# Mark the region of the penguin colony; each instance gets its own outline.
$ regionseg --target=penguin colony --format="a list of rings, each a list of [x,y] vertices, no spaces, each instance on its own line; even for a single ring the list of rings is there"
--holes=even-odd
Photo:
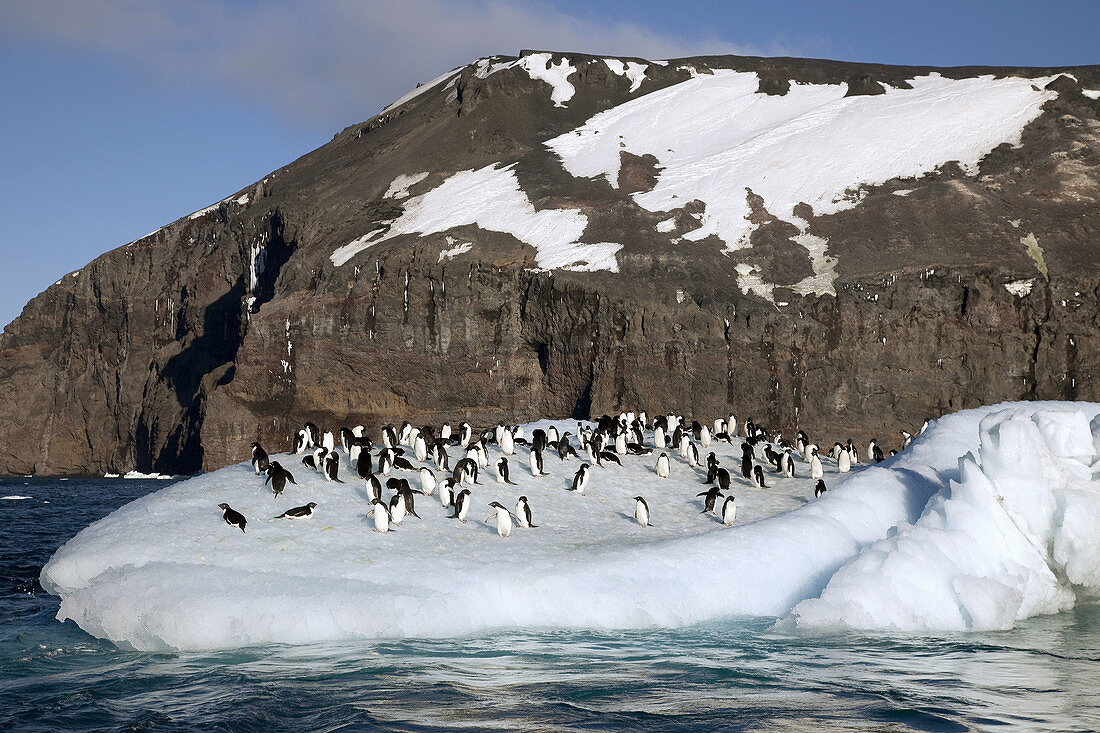
[[[676,469],[674,460],[690,470],[706,470],[705,489],[697,494],[703,514],[712,514],[726,526],[733,526],[738,511],[732,492],[734,477],[757,488],[768,488],[766,473],[796,479],[799,473],[811,479],[814,499],[826,493],[822,459],[832,460],[843,474],[861,461],[854,442],[835,443],[825,456],[801,429],[793,442],[747,420],[739,425],[734,415],[716,419],[709,425],[672,414],[649,417],[645,411],[602,417],[593,424],[577,423],[577,434],[555,428],[532,430],[528,440],[522,426],[498,426],[478,431],[468,424],[414,427],[409,423],[384,425],[377,444],[362,425],[331,432],[307,422],[293,437],[293,457],[305,468],[321,473],[327,481],[341,482],[341,449],[346,470],[365,483],[369,506],[364,507],[375,532],[387,533],[410,517],[420,518],[415,509],[415,496],[437,496],[445,515],[465,523],[475,502],[474,492],[490,466],[497,484],[516,485],[511,479],[514,464],[525,460],[533,478],[545,477],[545,460],[575,461],[580,464],[570,484],[561,488],[581,495],[623,465],[621,460],[650,462],[656,479],[668,478]],[[494,511],[484,522],[495,522],[499,537],[509,537],[514,527],[537,528],[528,496],[519,496],[513,510],[496,501],[483,504]],[[277,498],[296,482],[291,471],[254,442],[251,447],[251,465]],[[733,474],[709,448],[716,441],[740,447],[741,459]],[[274,520],[311,518],[318,504],[311,502],[280,513]],[[650,509],[643,496],[635,496],[633,517],[641,526],[652,526]],[[220,504],[224,522],[244,532],[248,519],[225,503]],[[872,439],[865,454],[874,463],[886,459],[880,446]],[[501,455],[490,464],[489,447],[494,445]],[[903,451],[914,438],[903,430]]]

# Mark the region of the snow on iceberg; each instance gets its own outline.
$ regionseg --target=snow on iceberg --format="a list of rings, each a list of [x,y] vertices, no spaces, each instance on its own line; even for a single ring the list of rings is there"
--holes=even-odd
[[[1006,628],[1019,618],[1068,608],[1077,594],[1100,588],[1100,547],[1093,531],[1100,516],[1100,489],[1092,477],[1100,447],[1100,404],[1020,403],[966,411],[941,418],[907,450],[877,466],[860,467],[842,480],[831,460],[824,461],[830,492],[814,500],[806,463],[799,463],[797,479],[767,478],[771,488],[753,489],[733,471],[740,522],[731,529],[699,511],[703,472],[674,457],[672,478],[656,478],[652,458],[623,457],[624,468],[596,469],[586,497],[565,490],[578,462],[548,458],[549,477],[531,477],[520,454],[511,459],[514,487],[490,483],[472,487],[475,503],[466,525],[447,518],[436,497],[417,497],[418,514],[387,535],[372,533],[362,482],[345,475],[346,484],[329,483],[288,457],[299,483],[276,501],[245,463],[198,477],[135,501],[86,529],[55,553],[41,574],[43,586],[62,598],[58,619],[72,619],[91,634],[139,649],[208,649],[267,643],[386,637],[448,637],[501,628],[609,628],[676,627],[736,615],[773,617],[789,627],[935,630]],[[529,497],[538,529],[518,529],[503,539],[484,520],[491,500],[513,506],[520,493]],[[217,504],[226,501],[249,518],[246,533],[223,524]],[[313,519],[294,521],[269,519],[307,500],[319,503]],[[632,495],[646,496],[654,528],[634,523]],[[710,446],[727,467],[736,467],[739,443]]]

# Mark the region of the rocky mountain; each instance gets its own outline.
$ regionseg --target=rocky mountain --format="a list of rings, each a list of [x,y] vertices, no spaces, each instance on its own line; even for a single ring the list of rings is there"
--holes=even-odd
[[[449,72],[243,191],[98,258],[33,299],[0,339],[0,474],[93,474],[131,469],[184,474],[244,459],[254,438],[279,451],[304,419],[331,425],[467,419],[475,424],[590,415],[636,407],[712,418],[730,412],[788,432],[799,426],[826,441],[877,437],[889,448],[899,433],[946,411],[1009,399],[1099,399],[1095,375],[1100,352],[1100,67],[932,69],[794,59],[706,57],[664,61],[522,51],[519,57],[493,57]]]

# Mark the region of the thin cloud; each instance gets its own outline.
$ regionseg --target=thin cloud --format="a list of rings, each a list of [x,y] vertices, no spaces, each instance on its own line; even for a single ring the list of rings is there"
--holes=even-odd
[[[327,0],[283,1],[238,5],[201,0],[149,3],[136,0],[79,0],[72,2],[39,1],[8,3],[0,12],[0,40],[6,43],[46,43],[103,56],[158,81],[191,89],[206,87],[215,93],[270,107],[278,114],[298,124],[340,126],[365,119],[421,82],[482,56],[515,53],[525,48],[661,58],[721,53],[760,54],[759,48],[732,44],[712,38],[684,39],[626,21],[602,26],[561,12],[547,5],[470,0],[406,0],[402,2],[333,3]]]

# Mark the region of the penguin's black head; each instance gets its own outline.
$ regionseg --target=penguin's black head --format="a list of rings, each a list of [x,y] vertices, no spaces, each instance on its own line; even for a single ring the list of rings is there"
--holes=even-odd
[[[501,509],[506,509],[499,502],[495,501],[494,501],[489,504],[490,507]]]
[[[526,496],[521,496],[519,499],[519,501],[525,503],[528,501]]]
[[[317,505],[315,502],[310,502],[306,505],[311,509],[312,509],[318,506]]]
[[[643,497],[639,496],[634,496],[636,497],[632,497],[637,501],[644,501]]]
[[[217,506],[222,509],[225,510],[229,510],[230,506],[226,503],[221,503]]]

